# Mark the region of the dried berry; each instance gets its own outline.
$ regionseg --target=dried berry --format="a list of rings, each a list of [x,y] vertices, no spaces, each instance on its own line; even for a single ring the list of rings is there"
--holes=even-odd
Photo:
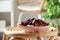
[[[40,26],[39,21],[40,20],[35,20],[33,24],[35,26]]]
[[[42,26],[46,26],[50,24],[48,23],[46,23],[46,22],[39,19],[39,21],[41,25]]]
[[[35,27],[45,26],[49,25],[49,23],[45,23],[47,22],[40,20],[42,19],[38,19],[32,18],[33,19],[29,19],[25,21],[21,22],[21,25],[25,25],[25,26],[30,25],[37,26]]]
[[[32,25],[32,20],[30,19],[27,20],[29,21],[28,25]]]
[[[21,25],[23,25],[27,26],[29,24],[29,20],[27,20],[22,22],[21,21]]]

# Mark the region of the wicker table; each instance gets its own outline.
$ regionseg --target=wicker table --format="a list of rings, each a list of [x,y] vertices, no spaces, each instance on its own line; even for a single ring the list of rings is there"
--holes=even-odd
[[[40,33],[42,32],[36,33],[25,33],[21,32],[21,34],[19,30],[17,30],[17,34],[15,30],[15,33],[9,32],[11,31],[8,31],[4,32],[3,36],[3,40],[8,40],[9,37],[15,37],[15,39],[13,40],[19,40],[20,38],[24,38],[20,40],[26,40],[26,39],[30,40],[34,37],[38,38],[36,39],[38,40],[42,40],[42,37],[49,37],[49,40],[59,40],[57,38],[58,30],[57,29],[53,30],[51,29],[50,31],[46,30],[47,31]],[[17,28],[16,29],[20,27],[10,27],[8,28],[6,28],[6,30],[10,30],[11,29],[12,32],[12,28],[13,29]]]

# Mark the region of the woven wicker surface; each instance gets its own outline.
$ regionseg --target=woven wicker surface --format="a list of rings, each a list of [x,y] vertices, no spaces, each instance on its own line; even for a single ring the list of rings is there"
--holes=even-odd
[[[7,27],[5,32],[8,36],[10,34],[14,36],[15,35],[18,35],[16,34],[20,35],[20,34],[24,36],[25,35],[26,37],[26,35],[30,36],[35,36],[33,37],[38,36],[38,34],[44,36],[48,36],[57,35],[58,31],[57,29],[53,29],[52,31],[52,29],[46,30],[43,32],[38,32],[40,33],[37,32],[33,33],[25,32],[26,29],[18,27],[9,27],[8,29]],[[35,35],[33,35],[33,34],[34,34]],[[14,35],[13,35],[13,34],[14,34]]]
[[[30,6],[35,6],[40,5],[41,0],[17,0],[17,2],[19,5]]]

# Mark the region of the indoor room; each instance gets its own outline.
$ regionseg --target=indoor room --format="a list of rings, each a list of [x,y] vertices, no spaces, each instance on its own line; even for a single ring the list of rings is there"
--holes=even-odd
[[[60,0],[0,0],[0,40],[60,40]]]

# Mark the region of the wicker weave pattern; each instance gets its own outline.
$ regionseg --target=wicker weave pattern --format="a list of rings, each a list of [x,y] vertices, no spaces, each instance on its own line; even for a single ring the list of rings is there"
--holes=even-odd
[[[42,0],[17,0],[17,4],[19,5],[28,6],[36,6],[40,5],[40,4]]]

